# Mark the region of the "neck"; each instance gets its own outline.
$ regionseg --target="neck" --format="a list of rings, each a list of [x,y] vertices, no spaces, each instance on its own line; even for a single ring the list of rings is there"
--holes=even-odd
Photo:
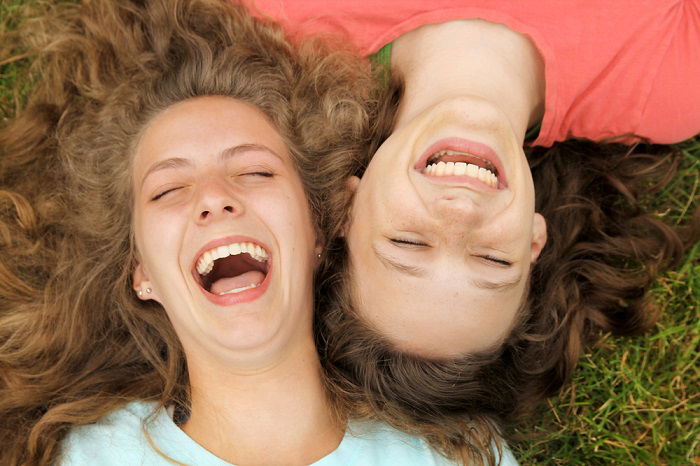
[[[406,88],[399,110],[396,127],[398,128],[426,109],[446,99],[467,95],[487,100],[500,109],[508,117],[516,135],[523,140],[528,127],[542,118],[544,103],[544,66],[537,51],[528,39],[502,25],[479,20],[463,20],[421,27],[398,38],[392,45],[392,69],[396,70],[403,76]]]
[[[230,367],[213,367],[192,363],[189,359],[191,392],[191,415],[182,429],[192,438],[214,454],[234,464],[248,465],[276,463],[285,464],[310,464],[336,449],[343,435],[343,426],[333,417],[322,381],[320,364],[313,340],[309,340],[285,353],[277,362],[255,369],[247,367],[243,370],[236,370]]]

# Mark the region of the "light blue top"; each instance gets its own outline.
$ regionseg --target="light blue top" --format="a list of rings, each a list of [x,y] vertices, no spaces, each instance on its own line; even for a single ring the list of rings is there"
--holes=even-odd
[[[165,410],[161,409],[152,420],[146,423],[146,419],[156,406],[152,402],[132,402],[106,416],[96,423],[73,428],[62,444],[63,455],[59,464],[66,465],[173,465],[164,456],[181,463],[200,466],[232,466],[227,462],[219,458],[194,441],[177,426]],[[408,435],[382,424],[353,422],[336,450],[313,464],[317,466],[388,465],[422,466],[454,464],[433,451],[423,440]],[[506,450],[501,464],[505,466],[518,465],[510,451]],[[160,449],[161,455],[150,445],[143,429],[148,431],[152,442]]]

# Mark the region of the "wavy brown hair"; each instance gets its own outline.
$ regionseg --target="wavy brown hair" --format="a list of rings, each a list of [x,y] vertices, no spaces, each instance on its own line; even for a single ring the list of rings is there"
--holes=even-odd
[[[348,219],[351,201],[347,193],[337,192],[332,203],[337,216],[332,230],[337,237],[327,259],[318,298],[321,304],[317,319],[319,346],[332,390],[348,403],[347,410],[360,417],[377,418],[395,427],[426,438],[431,445],[446,456],[467,464],[497,464],[504,427],[526,417],[543,399],[556,393],[570,378],[581,353],[603,330],[626,336],[646,331],[655,323],[657,312],[646,292],[659,272],[678,263],[686,245],[698,240],[699,209],[684,236],[641,208],[639,199],[656,193],[672,179],[680,158],[667,147],[606,145],[574,140],[548,148],[533,148],[526,150],[535,185],[536,208],[548,221],[548,242],[531,271],[526,294],[512,331],[500,348],[451,360],[433,360],[400,351],[357,313],[347,245],[340,234]],[[373,151],[389,136],[403,88],[398,79],[388,89],[382,116],[375,122]],[[347,175],[361,176],[370,158],[359,160]]]
[[[187,405],[188,377],[181,346],[163,309],[158,304],[141,302],[134,295],[131,282],[135,251],[131,230],[130,163],[137,137],[152,117],[178,101],[205,95],[229,96],[254,105],[265,113],[286,142],[304,185],[320,233],[328,221],[322,201],[334,168],[318,169],[315,160],[328,155],[351,160],[365,141],[369,90],[372,82],[368,66],[349,53],[333,51],[317,41],[292,49],[279,27],[251,19],[245,9],[224,0],[90,0],[79,6],[62,2],[33,13],[16,32],[1,37],[7,55],[29,54],[33,61],[30,77],[36,84],[24,109],[0,130],[0,443],[0,464],[48,464],[59,458],[61,440],[72,426],[91,423],[131,400],[155,400],[163,404]]]

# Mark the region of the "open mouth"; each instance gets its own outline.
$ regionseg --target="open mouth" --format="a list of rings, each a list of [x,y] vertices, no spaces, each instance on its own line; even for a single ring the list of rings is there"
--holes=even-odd
[[[498,169],[489,161],[481,157],[467,153],[445,149],[437,152],[429,157],[425,166],[423,173],[428,175],[441,177],[454,176],[467,176],[478,180],[494,188],[499,188]]]
[[[414,165],[414,169],[433,180],[445,182],[449,184],[465,184],[470,185],[478,189],[497,190],[507,189],[508,185],[501,158],[489,145],[459,137],[448,137],[435,142],[428,147]]]
[[[196,263],[194,274],[200,286],[209,293],[220,296],[236,294],[259,287],[266,279],[269,269],[269,254],[264,248],[251,242],[236,242],[212,248],[201,254]]]

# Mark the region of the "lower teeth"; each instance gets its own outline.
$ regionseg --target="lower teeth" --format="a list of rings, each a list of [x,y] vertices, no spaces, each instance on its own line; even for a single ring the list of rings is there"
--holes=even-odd
[[[220,296],[230,294],[238,293],[249,289],[254,288],[260,285],[260,283],[255,283],[257,284],[252,284],[239,288],[219,293],[217,294],[220,295]]]

